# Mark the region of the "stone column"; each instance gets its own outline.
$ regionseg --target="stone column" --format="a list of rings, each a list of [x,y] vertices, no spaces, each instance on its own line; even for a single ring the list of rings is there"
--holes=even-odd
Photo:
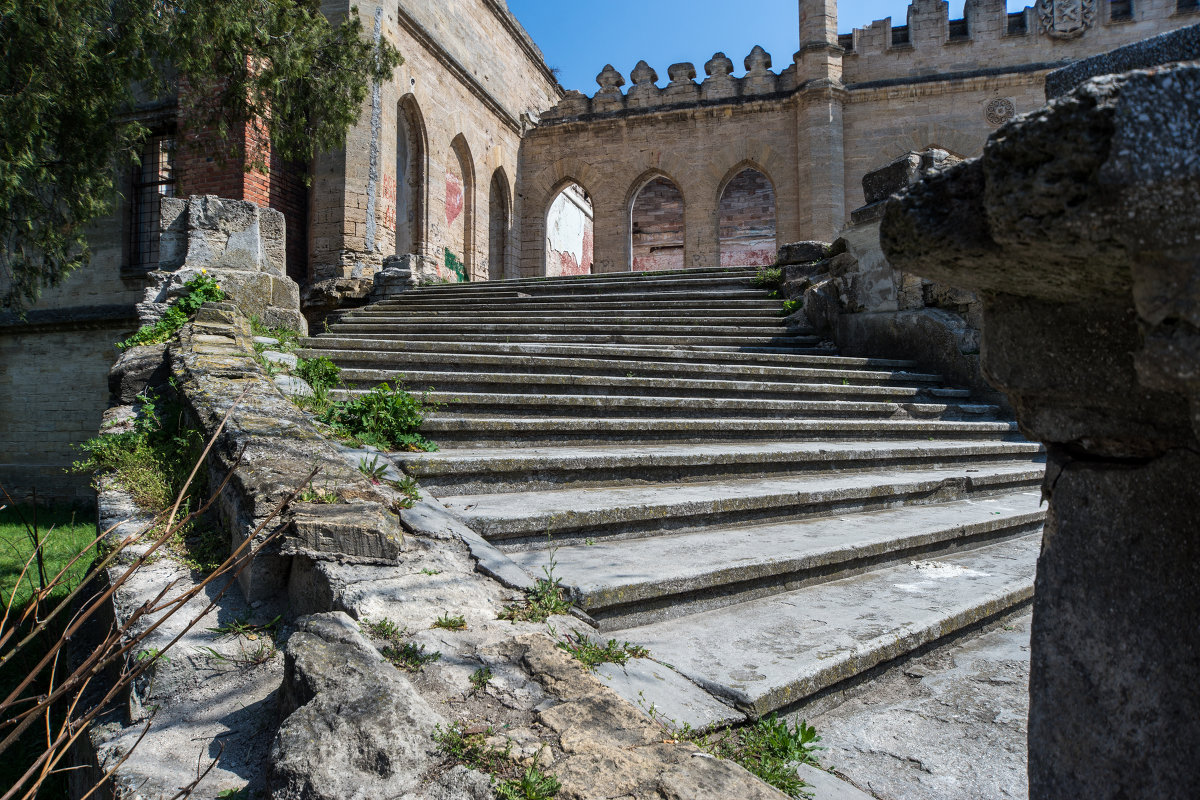
[[[796,116],[800,198],[797,222],[800,238],[831,241],[836,237],[844,222],[845,208],[843,134],[843,107],[847,95],[842,85],[842,49],[837,42],[837,0],[800,0],[800,47],[795,59],[797,79],[801,88],[796,98]]]
[[[1186,64],[1099,78],[993,135],[980,158],[926,179],[888,203],[880,241],[894,266],[979,293],[984,303],[982,365],[986,376],[1011,399],[1025,435],[1046,443],[1049,461],[1044,492],[1050,507],[1036,584],[1030,693],[1029,766],[1031,799],[1200,797],[1200,679],[1200,213],[1200,66]]]

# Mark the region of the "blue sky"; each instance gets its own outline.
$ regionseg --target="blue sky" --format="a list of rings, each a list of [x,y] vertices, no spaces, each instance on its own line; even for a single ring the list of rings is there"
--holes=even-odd
[[[508,5],[542,49],[549,67],[558,68],[563,88],[580,90],[591,96],[596,88],[595,75],[610,62],[628,79],[634,65],[643,58],[658,72],[660,86],[668,82],[667,67],[674,62],[694,62],[699,78],[703,78],[703,65],[715,51],[725,52],[741,75],[743,59],[757,43],[772,54],[774,71],[786,68],[798,46],[798,0],[606,0],[602,4],[580,0],[508,0]],[[839,5],[839,32],[847,32],[888,16],[893,17],[894,24],[903,24],[908,4],[905,0],[844,0]],[[956,18],[962,15],[963,0],[951,0],[951,17]],[[1020,10],[1034,0],[1008,0],[1009,11]]]

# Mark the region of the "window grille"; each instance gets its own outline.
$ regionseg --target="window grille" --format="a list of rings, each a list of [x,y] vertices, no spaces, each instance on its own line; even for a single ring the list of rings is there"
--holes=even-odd
[[[161,198],[175,196],[176,182],[174,159],[175,149],[175,140],[173,135],[152,136],[147,142],[142,154],[141,163],[135,170],[131,194],[131,220],[130,265],[133,269],[149,271],[158,268]]]

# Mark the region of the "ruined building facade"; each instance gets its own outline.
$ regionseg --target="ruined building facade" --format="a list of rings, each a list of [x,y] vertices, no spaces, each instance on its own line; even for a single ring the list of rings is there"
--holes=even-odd
[[[71,447],[94,433],[107,399],[106,372],[116,354],[112,344],[132,331],[158,258],[161,197],[211,194],[246,200],[281,211],[287,230],[287,270],[313,319],[342,304],[364,302],[375,274],[388,256],[405,255],[423,280],[479,280],[526,276],[770,263],[782,242],[836,238],[862,200],[861,177],[907,152],[937,147],[961,159],[978,155],[987,136],[1010,118],[1043,105],[1045,74],[1064,63],[1200,20],[1197,0],[1040,0],[1019,13],[1008,13],[1003,0],[968,0],[962,18],[952,20],[943,0],[914,0],[904,20],[882,20],[849,33],[838,33],[836,0],[801,0],[798,51],[790,58],[757,48],[739,60],[718,52],[701,65],[639,63],[627,73],[603,64],[593,96],[563,91],[532,41],[501,0],[402,0],[394,4],[357,3],[366,32],[391,41],[407,59],[390,81],[374,88],[343,149],[300,167],[266,157],[269,169],[249,172],[209,151],[204,136],[178,124],[186,98],[138,110],[154,132],[139,174],[122,178],[115,215],[93,226],[93,263],[50,292],[24,319],[0,316],[0,483],[22,494],[35,485],[44,499],[88,498],[86,479],[63,473],[76,454]],[[327,0],[321,7],[332,19],[351,12],[349,0]]]

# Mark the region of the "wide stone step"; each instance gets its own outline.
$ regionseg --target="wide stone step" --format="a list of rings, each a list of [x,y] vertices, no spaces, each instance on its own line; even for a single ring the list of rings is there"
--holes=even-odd
[[[449,304],[475,299],[480,301],[499,302],[509,299],[523,301],[537,299],[547,302],[574,303],[578,297],[581,304],[594,303],[639,302],[660,303],[674,301],[684,301],[716,308],[727,301],[745,300],[756,301],[773,301],[781,309],[781,302],[770,297],[770,291],[744,287],[720,287],[704,291],[682,287],[662,287],[652,290],[646,287],[631,287],[627,289],[614,286],[603,290],[583,289],[584,295],[557,289],[536,295],[510,290],[495,290],[455,293],[411,292],[389,302],[388,306],[403,308],[410,303],[424,303],[432,301]]]
[[[626,444],[603,447],[505,447],[450,449],[431,453],[393,453],[390,457],[433,495],[444,498],[456,495],[626,484],[639,484],[789,474],[909,467],[939,468],[954,464],[1000,463],[1006,460],[1027,460],[1042,451],[1040,445],[1026,442],[885,440],[840,442],[762,442],[658,445]]]
[[[661,483],[648,486],[630,486],[509,493],[474,494],[443,498],[445,505],[490,541],[508,547],[527,545],[581,543],[590,538],[644,536],[716,526],[787,520],[893,507],[908,504],[942,502],[1030,489],[1040,485],[1044,467],[1030,460],[992,465],[959,465],[934,469],[899,468],[748,479]]]
[[[430,284],[412,289],[417,292],[435,288],[476,287],[482,285],[500,287],[533,285],[537,286],[588,282],[593,283],[616,282],[620,283],[671,278],[739,277],[749,279],[758,274],[760,267],[703,267],[672,270],[640,271],[623,271],[560,276],[534,276],[494,280],[483,282],[469,282],[450,284]]]
[[[610,313],[649,315],[668,314],[696,317],[712,313],[714,309],[713,303],[681,300],[668,301],[658,300],[592,300],[582,297],[571,302],[560,302],[550,298],[538,298],[531,297],[496,302],[486,299],[469,299],[414,301],[399,304],[395,301],[383,301],[345,313],[350,314],[371,310],[380,313],[422,312],[451,313],[459,311],[480,312],[521,313],[532,312],[539,313],[576,312],[588,315]],[[744,316],[777,315],[783,310],[779,299],[752,300],[731,300],[721,299],[719,306],[722,316]]]
[[[334,327],[346,324],[399,325],[428,327],[448,325],[473,326],[478,329],[484,326],[508,326],[517,325],[573,329],[582,324],[592,327],[603,328],[618,326],[647,326],[675,328],[775,328],[796,330],[803,327],[807,333],[813,333],[811,327],[791,324],[777,313],[734,315],[687,315],[656,314],[649,312],[629,314],[617,310],[602,312],[565,311],[557,314],[544,314],[529,312],[480,312],[455,309],[434,312],[424,311],[382,311],[367,307],[371,310],[357,311],[344,315]]]
[[[989,620],[1031,599],[1041,535],[1032,534],[962,552],[898,564],[841,579],[685,617],[617,630],[608,635],[647,647],[652,658],[667,664],[696,684],[755,716],[802,707],[805,701],[879,665],[936,642],[974,624]],[[655,704],[657,688],[649,686],[642,701]],[[677,723],[697,722],[683,717]]]
[[[540,336],[607,335],[652,335],[658,337],[773,338],[795,340],[802,338],[807,343],[819,342],[810,329],[789,327],[779,317],[770,326],[746,325],[671,324],[667,322],[632,321],[625,323],[614,321],[593,322],[585,321],[536,322],[532,320],[527,325],[518,320],[507,321],[467,321],[442,318],[420,321],[401,317],[394,321],[375,321],[371,318],[349,317],[331,326],[331,333],[338,335],[344,334],[377,333],[391,335],[431,334],[440,333],[474,337],[483,334],[527,334],[535,331]]]
[[[570,589],[571,599],[605,631],[676,618],[826,582],[903,561],[937,556],[1039,531],[1044,519],[1040,492],[1032,491],[979,499],[743,527],[708,529],[691,533],[514,552],[509,556],[532,576],[544,577],[548,569]]]
[[[542,416],[608,418],[686,416],[694,419],[731,417],[782,419],[986,419],[997,413],[998,406],[975,403],[913,402],[878,402],[855,400],[762,399],[757,398],[573,394],[551,395],[451,392],[433,391],[424,393],[429,402],[441,405],[454,415],[491,416]],[[366,389],[337,390],[331,395],[338,400],[365,393]]]
[[[856,439],[900,439],[923,437],[931,440],[944,439],[1021,440],[1016,423],[930,420],[856,420],[834,419],[797,420],[765,418],[607,418],[567,417],[545,418],[476,416],[441,413],[426,420],[421,430],[446,449],[461,446],[523,446],[573,444],[607,444],[617,442],[653,442],[774,440],[783,441],[822,441]]]
[[[559,394],[651,396],[684,395],[696,398],[739,396],[744,398],[912,401],[920,399],[967,399],[970,395],[969,390],[927,386],[879,385],[703,379],[664,377],[642,377],[626,375],[583,375],[567,373],[471,372],[343,368],[340,378],[350,388],[370,388],[382,382],[401,383],[415,390],[430,390],[449,393]]]
[[[723,334],[719,337],[697,334],[669,334],[662,331],[642,333],[614,330],[604,333],[535,333],[516,325],[513,332],[486,332],[448,329],[444,327],[435,332],[422,332],[429,329],[419,326],[412,332],[396,330],[401,326],[340,324],[331,330],[342,338],[392,339],[398,341],[436,341],[453,343],[467,337],[476,342],[513,343],[554,343],[656,345],[671,347],[693,345],[705,345],[714,341],[738,347],[770,347],[780,349],[813,348],[821,343],[819,337],[799,335],[758,335],[751,329],[744,329],[742,334]]]
[[[769,291],[753,287],[752,276],[745,274],[723,274],[714,273],[702,275],[649,275],[645,277],[629,275],[625,279],[597,278],[582,276],[567,280],[523,283],[502,281],[449,284],[436,284],[417,287],[406,292],[397,299],[401,301],[409,298],[444,297],[513,293],[549,293],[568,294],[585,293],[592,296],[600,294],[668,291],[716,292],[732,288],[758,291],[765,295]]]
[[[750,353],[731,350],[636,347],[628,346],[513,344],[491,345],[474,342],[454,344],[340,337],[333,339],[308,339],[298,354],[304,358],[327,357],[344,368],[443,371],[484,370],[510,372],[639,377],[668,376],[704,379],[752,379],[785,382],[834,383],[844,385],[939,385],[941,376],[912,369],[912,362],[859,359],[801,353],[785,356],[774,353]]]

